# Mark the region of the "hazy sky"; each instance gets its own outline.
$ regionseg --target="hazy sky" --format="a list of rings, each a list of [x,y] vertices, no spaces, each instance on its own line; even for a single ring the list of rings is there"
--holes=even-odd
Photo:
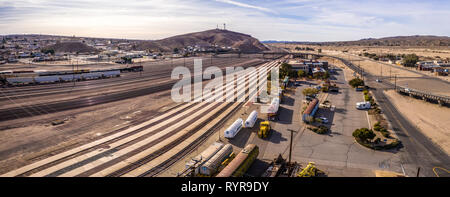
[[[261,40],[329,41],[346,40],[353,40],[372,37],[376,38],[381,37],[403,35],[433,35],[450,36],[450,2],[433,0],[411,0],[407,1],[397,0],[374,0],[363,2],[356,0],[336,0],[332,1],[316,0],[213,0],[121,0],[0,0],[0,35],[29,33],[136,39],[159,39],[179,34],[206,30],[215,28],[218,23],[221,28],[225,22],[227,29],[248,34]]]

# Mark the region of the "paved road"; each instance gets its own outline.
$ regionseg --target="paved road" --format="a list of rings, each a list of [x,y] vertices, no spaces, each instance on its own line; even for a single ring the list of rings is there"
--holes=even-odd
[[[432,170],[435,167],[443,167],[448,169],[450,166],[450,156],[448,155],[428,138],[416,127],[402,116],[384,94],[383,90],[391,87],[387,85],[375,82],[375,77],[365,72],[366,83],[371,87],[375,88],[374,95],[377,100],[378,101],[383,112],[387,117],[396,133],[399,137],[404,147],[401,151],[402,153],[401,162],[405,169],[407,176],[415,176],[419,167],[421,168],[420,172],[420,176],[434,177],[435,175]],[[352,69],[357,70],[358,68],[349,62],[344,60],[344,63]]]

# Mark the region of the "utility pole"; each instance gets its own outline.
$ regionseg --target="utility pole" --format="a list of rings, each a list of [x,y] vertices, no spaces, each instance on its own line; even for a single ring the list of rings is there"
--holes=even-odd
[[[419,177],[420,169],[420,167],[418,167],[417,174],[416,176]]]
[[[389,81],[390,81],[392,77],[391,76],[392,67],[390,65],[390,70]]]
[[[380,66],[381,64],[380,76],[380,80],[382,77],[383,64],[381,62]]]
[[[289,171],[288,174],[290,175],[292,171],[293,166],[291,164],[292,149],[293,143],[293,134],[295,131],[291,129],[287,129],[289,130],[291,134],[290,139],[289,157],[288,161],[289,169],[288,167]]]
[[[396,83],[397,75],[395,75],[395,81],[394,86],[396,91]]]

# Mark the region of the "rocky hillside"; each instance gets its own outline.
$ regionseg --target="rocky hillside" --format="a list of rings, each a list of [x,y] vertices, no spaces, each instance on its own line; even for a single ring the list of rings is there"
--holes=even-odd
[[[64,53],[77,53],[75,52],[84,53],[95,53],[99,51],[96,48],[92,47],[80,42],[62,42],[51,45],[44,47],[45,50],[52,49],[56,52],[59,53],[59,52]]]
[[[136,50],[144,50],[148,49],[153,51],[157,51],[168,52],[172,51],[176,48],[181,49],[189,46],[193,46],[210,47],[216,45],[220,47],[231,47],[237,50],[244,52],[260,52],[268,49],[265,45],[259,42],[259,40],[254,38],[249,35],[231,31],[218,29],[204,31],[175,36],[159,40],[151,41],[145,41],[141,43],[136,46]]]

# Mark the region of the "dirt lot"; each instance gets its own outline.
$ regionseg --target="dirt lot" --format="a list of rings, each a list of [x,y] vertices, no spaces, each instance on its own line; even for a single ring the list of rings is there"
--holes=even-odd
[[[364,69],[364,71],[376,76],[382,75],[384,80],[388,80],[392,83],[394,83],[394,76],[397,75],[397,85],[404,86],[415,89],[442,95],[450,96],[450,86],[446,82],[439,80],[423,78],[425,77],[421,74],[429,74],[429,72],[421,71],[418,74],[416,70],[405,70],[401,67],[396,65],[389,66],[382,63],[372,61],[364,58],[335,51],[328,51],[324,53],[331,55],[352,60],[353,65],[359,66]],[[446,76],[439,77],[433,76],[434,77],[447,80],[448,81],[450,77]]]
[[[167,97],[170,96],[170,92],[160,92],[162,93],[149,95],[112,103],[52,114],[9,121],[0,124],[0,174],[32,162],[89,142],[113,133],[119,129],[147,120],[177,104]],[[50,124],[53,119],[67,119],[64,124],[56,126]]]
[[[423,56],[425,58],[435,58],[438,56],[443,59],[450,58],[450,47],[435,47],[431,48],[415,47],[393,46],[389,47],[383,46],[384,47],[370,46],[319,46],[307,45],[291,44],[278,43],[274,44],[269,44],[281,48],[288,48],[293,50],[297,47],[308,47],[317,49],[320,48],[324,51],[329,50],[346,51],[357,54],[367,52],[369,53],[386,54],[390,53],[395,54],[410,54],[414,53],[419,56]]]
[[[411,122],[419,128],[424,134],[434,142],[440,146],[446,153],[450,155],[450,125],[447,123],[450,123],[450,109],[445,107],[441,107],[435,104],[424,102],[420,100],[405,96],[400,95],[392,90],[390,90],[385,92],[386,95],[392,102],[400,113],[405,117]]]

